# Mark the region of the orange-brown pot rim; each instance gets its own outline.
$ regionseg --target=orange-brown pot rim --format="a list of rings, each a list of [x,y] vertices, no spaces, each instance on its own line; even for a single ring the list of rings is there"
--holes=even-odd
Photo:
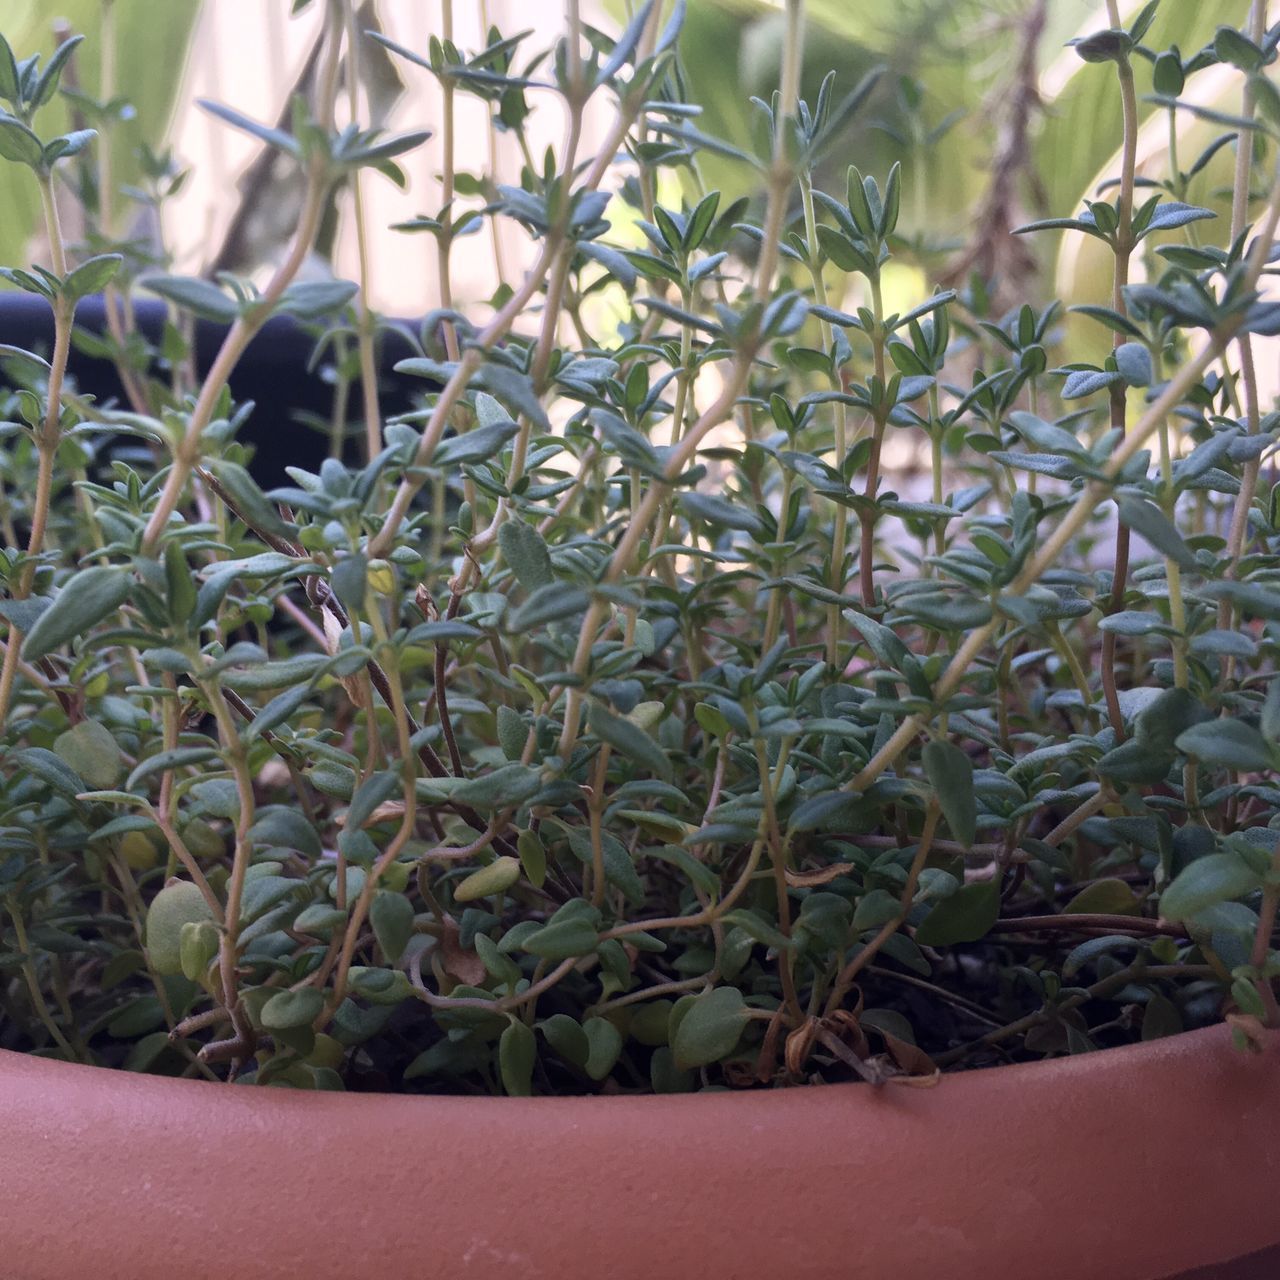
[[[297,1280],[476,1276],[619,1280],[679,1276],[893,1280],[1155,1280],[1280,1245],[1280,1035],[1254,1056],[1236,1050],[1222,1026],[1144,1044],[1041,1063],[950,1075],[932,1090],[856,1085],[669,1096],[508,1099],[324,1093],[234,1087],[117,1072],[0,1052],[0,1255],[12,1280],[286,1277]]]

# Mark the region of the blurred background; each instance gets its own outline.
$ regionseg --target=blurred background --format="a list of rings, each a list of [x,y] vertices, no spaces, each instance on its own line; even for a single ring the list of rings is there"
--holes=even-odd
[[[973,269],[1002,280],[1009,300],[1059,294],[1067,302],[1103,299],[1110,265],[1102,246],[1072,233],[1012,240],[1007,229],[1038,216],[1071,214],[1116,167],[1120,106],[1111,67],[1084,63],[1065,42],[1108,25],[1104,0],[809,0],[804,91],[812,100],[824,71],[835,68],[841,93],[877,64],[888,70],[831,158],[830,188],[842,191],[848,163],[882,176],[894,157],[905,155],[902,229],[909,236],[925,224],[957,281]],[[171,152],[174,167],[191,170],[156,222],[148,207],[120,197],[113,207],[115,229],[149,235],[173,255],[173,271],[195,274],[221,268],[252,276],[275,257],[292,227],[287,181],[263,198],[274,162],[254,140],[198,108],[200,97],[226,102],[258,120],[276,123],[305,75],[320,23],[321,5],[267,0],[0,0],[0,26],[18,53],[47,52],[70,31],[89,37],[72,64],[83,90],[99,96],[104,86],[130,101],[133,113],[116,131],[110,170],[116,183],[139,184],[138,146]],[[370,236],[369,278],[373,305],[392,316],[417,316],[438,303],[433,239],[390,227],[440,207],[439,88],[430,73],[365,42],[358,71],[364,115],[385,128],[435,127],[437,137],[405,159],[405,191],[376,175],[363,179]],[[747,100],[776,86],[783,14],[772,0],[690,0],[681,46],[689,97],[703,108],[700,130],[748,147],[757,114]],[[486,28],[532,32],[524,49],[548,48],[564,25],[560,0],[366,0],[358,21],[425,55],[430,37],[448,31],[464,51],[483,48]],[[489,299],[497,283],[494,254],[508,276],[528,254],[529,242],[509,218],[460,243],[453,264],[455,301],[462,307]],[[492,126],[485,104],[465,93],[457,98],[457,169],[517,183],[522,157],[513,134]],[[1242,22],[1248,0],[1165,0],[1147,39],[1155,48],[1177,42],[1186,57],[1210,39],[1217,24]],[[14,265],[40,255],[37,196],[29,176],[8,165],[0,174],[0,262]],[[1143,101],[1139,172],[1164,176],[1171,136],[1166,111]],[[1228,111],[1238,109],[1239,83],[1231,68],[1214,68],[1188,81],[1188,97]],[[339,210],[324,257],[309,269],[352,277],[356,270],[353,222]],[[553,94],[530,89],[532,153],[559,142],[563,118]],[[1189,198],[1225,212],[1232,159],[1228,146],[1198,175]],[[699,162],[704,182],[731,195],[750,194],[753,174],[742,162],[713,155]],[[1217,129],[1182,111],[1175,125],[1184,170]],[[615,32],[631,0],[582,0],[584,21]],[[934,283],[910,277],[897,282],[903,297],[918,298]],[[1099,325],[1079,331],[1101,351],[1109,340]],[[680,179],[673,171],[666,197],[678,204]],[[600,132],[599,116],[589,122],[583,151]],[[1122,17],[1133,17],[1141,0],[1121,0]],[[613,237],[626,243],[634,229],[616,222]],[[1139,94],[1150,92],[1149,72],[1140,71]]]

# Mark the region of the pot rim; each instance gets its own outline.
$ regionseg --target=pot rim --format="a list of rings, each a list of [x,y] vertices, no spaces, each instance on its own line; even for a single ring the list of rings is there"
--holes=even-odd
[[[987,1280],[994,1274],[1025,1280],[1152,1280],[1280,1244],[1273,1189],[1280,1158],[1280,1035],[1268,1036],[1262,1054],[1242,1055],[1221,1026],[1096,1054],[950,1075],[933,1090],[842,1085],[688,1095],[508,1099],[196,1087],[189,1082],[0,1053],[0,1192],[25,1212],[0,1216],[0,1256],[25,1260],[21,1280],[81,1274],[161,1280],[181,1264],[187,1277],[226,1276],[226,1249],[233,1236],[256,1277],[420,1277],[427,1257],[434,1275],[629,1279],[688,1274],[752,1277]]]
[[[250,1083],[234,1091],[269,1097],[299,1096],[337,1100],[338,1104],[357,1098],[374,1098],[388,1104],[395,1101],[473,1104],[497,1103],[506,1106],[565,1106],[589,1102],[596,1105],[659,1104],[697,1105],[710,1099],[745,1098],[757,1100],[815,1094],[824,1096],[847,1090],[874,1094],[947,1088],[954,1091],[960,1082],[999,1077],[1004,1083],[1035,1075],[1101,1075],[1100,1067],[1138,1066],[1141,1061],[1162,1058],[1171,1047],[1214,1053],[1222,1040],[1228,1050],[1244,1061],[1259,1055],[1237,1049],[1230,1042],[1230,1026],[1223,1022],[1148,1041],[1139,1041],[1079,1054],[979,1068],[941,1072],[936,1085],[895,1079],[879,1086],[857,1081],[736,1089],[727,1088],[670,1094],[642,1093],[614,1094],[558,1094],[521,1098],[498,1095],[474,1095],[381,1090],[371,1091],[305,1090],[273,1085],[269,1092]],[[184,1089],[191,1084],[226,1092],[227,1082],[162,1075],[68,1061],[50,1056],[0,1049],[0,1079],[19,1062],[40,1064],[58,1072],[71,1071],[155,1086],[175,1085]],[[1266,1056],[1280,1051],[1280,1030],[1263,1030]]]

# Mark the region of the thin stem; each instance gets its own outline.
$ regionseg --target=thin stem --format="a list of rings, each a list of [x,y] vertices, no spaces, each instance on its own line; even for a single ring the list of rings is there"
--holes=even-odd
[[[437,267],[440,307],[446,310],[453,310],[453,296],[451,276],[451,256],[454,222],[452,204],[455,197],[455,81],[447,75],[440,80],[442,100],[441,123],[442,166],[441,179],[441,202],[444,224],[437,238]],[[447,355],[451,361],[460,358],[456,326],[447,318],[441,326]],[[441,36],[446,41],[453,41],[453,0],[441,0]],[[495,218],[495,254],[497,231]]]
[[[633,510],[632,518],[611,559],[605,580],[615,583],[630,570],[636,551],[662,503],[665,489],[686,469],[706,434],[730,415],[746,384],[759,338],[755,338],[738,355],[725,378],[723,389],[712,404],[703,412],[667,460],[661,483],[652,484],[639,506]],[[803,0],[788,0],[787,44],[784,50],[781,97],[756,282],[755,296],[762,300],[769,295],[777,266],[778,246],[785,214],[787,194],[792,179],[783,148],[787,120],[795,113],[803,48],[800,37],[803,25]],[[575,675],[585,680],[595,639],[608,607],[597,595],[586,612],[572,666]],[[567,759],[578,734],[582,698],[581,685],[566,690],[565,717],[559,747],[561,759]]]
[[[239,1005],[237,966],[244,889],[252,853],[250,830],[254,822],[256,802],[252,776],[245,748],[239,737],[231,711],[215,679],[203,681],[197,673],[196,679],[215,718],[226,757],[236,783],[238,803],[231,873],[227,885],[222,934],[219,949],[219,970],[223,1003],[230,1015],[235,1035],[231,1041],[207,1045],[201,1054],[208,1060],[211,1049],[218,1057],[229,1050],[234,1064],[247,1058],[252,1049],[253,1034]]]
[[[822,307],[827,305],[828,297],[820,261],[811,174],[807,170],[799,175],[811,280],[815,299]],[[845,586],[844,565],[847,536],[848,508],[837,502],[834,507],[829,586],[833,592],[843,595]],[[841,400],[835,403],[835,465],[843,477],[848,447],[847,407]],[[833,666],[839,665],[839,638],[843,631],[839,605],[830,604],[827,613],[826,661]],[[820,325],[824,350],[831,350],[832,332],[828,322],[821,320]],[[833,369],[830,380],[834,390],[842,390],[840,372]],[[785,517],[788,496],[785,492],[781,509]]]
[[[414,456],[410,474],[403,476],[380,530],[370,542],[366,551],[371,558],[385,556],[409,511],[412,502],[427,480],[426,470],[448,423],[449,416],[485,355],[505,337],[515,320],[524,312],[549,273],[563,244],[563,231],[551,231],[544,237],[539,255],[519,288],[461,356],[456,368],[439,395]],[[643,95],[633,92],[621,106],[607,136],[603,139],[578,191],[593,191],[602,181],[634,119],[643,106]],[[655,4],[645,38],[651,48],[660,9]]]
[[[413,833],[417,815],[415,755],[411,742],[412,731],[399,669],[393,662],[386,667],[386,677],[392,693],[388,703],[395,717],[398,756],[403,772],[403,813],[401,823],[395,835],[372,865],[354,905],[344,934],[334,977],[334,991],[317,1023],[317,1030],[326,1025],[345,997],[347,979],[357,943],[380,880],[387,869],[396,860]],[[377,607],[366,609],[379,649],[389,650],[386,626]]]
[[[886,423],[883,400],[874,415],[872,438],[864,491],[864,508],[860,514],[861,539],[859,561],[862,606],[869,613],[875,606],[874,563],[874,542],[877,513],[873,506],[878,492],[881,453]],[[883,318],[883,305],[880,278],[878,268],[870,277],[874,326],[871,336],[874,372],[882,388],[886,386],[885,337]]]
[[[1261,970],[1267,963],[1280,903],[1280,856],[1280,844],[1272,852],[1272,863],[1270,873],[1271,882],[1264,887],[1257,925],[1251,951],[1250,962],[1254,968]],[[1280,1028],[1280,1006],[1277,1002],[1273,980],[1260,976],[1254,983],[1265,1010],[1265,1024],[1272,1028]]]
[[[40,555],[43,550],[52,495],[57,452],[61,439],[62,393],[70,351],[73,309],[59,294],[52,303],[55,333],[46,393],[46,409],[41,427],[36,430],[38,469],[26,554],[27,563],[15,582],[14,597],[21,600],[30,595]],[[43,173],[38,180],[53,270],[60,278],[67,273],[67,261],[51,173]],[[7,646],[0,669],[0,726],[7,720],[21,647],[21,631],[10,623]]]
[[[1229,562],[1225,578],[1235,579],[1244,550],[1248,527],[1248,515],[1256,493],[1261,458],[1252,457],[1245,461],[1241,479],[1241,486],[1233,508],[1227,547]],[[1233,181],[1230,243],[1234,243],[1243,231],[1247,221],[1254,133],[1249,128],[1241,128],[1237,138]],[[1247,434],[1254,435],[1260,428],[1260,407],[1251,336],[1243,332],[1236,339],[1241,365]],[[1266,0],[1253,0],[1250,11],[1249,38],[1261,46],[1266,28]],[[1246,77],[1242,96],[1241,115],[1246,120],[1253,120],[1256,103],[1251,79]],[[1229,598],[1224,598],[1219,604],[1218,623],[1219,629],[1231,629],[1234,624],[1234,607]],[[1230,679],[1235,660],[1227,658],[1225,679]]]
[[[6,896],[6,907],[14,928],[15,938],[19,951],[26,957],[22,963],[22,970],[32,1005],[40,1021],[69,1062],[76,1060],[77,1054],[54,1020],[50,1009],[42,991],[26,933],[24,923],[16,902],[12,896]]]
[[[774,798],[774,786],[768,763],[764,740],[755,735],[753,743],[761,794],[764,800],[766,837],[774,883],[779,932],[789,939],[791,935],[791,918],[789,892],[786,876],[787,868],[787,851],[778,820]],[[793,1022],[798,1025],[802,1018],[792,967],[793,952],[790,947],[779,948],[777,963],[786,1007],[791,1013]],[[754,712],[750,712],[749,717],[753,733],[757,730]]]
[[[1172,639],[1175,688],[1187,688],[1189,680],[1187,655],[1189,642],[1186,632],[1186,612],[1180,565],[1170,557],[1165,557],[1165,564],[1171,624],[1177,633]],[[1159,424],[1158,431],[1161,477],[1161,506],[1170,523],[1174,521],[1177,495],[1174,485],[1169,424],[1167,420]],[[1160,377],[1161,352],[1158,344],[1152,344],[1151,357],[1156,380]]]
[[[298,226],[289,252],[255,304],[238,316],[226,335],[203,384],[181,440],[178,444],[167,480],[142,536],[141,553],[152,555],[175,510],[190,477],[200,458],[201,437],[212,419],[224,387],[245,349],[267,319],[310,252],[322,219],[331,182],[330,172],[324,156],[318,152],[310,162]],[[321,86],[331,86],[335,81],[341,42],[341,27],[335,25],[329,34],[325,65],[320,76]],[[321,127],[329,128],[333,94],[323,87],[317,101]]]
[[[1044,576],[1092,517],[1097,507],[1109,497],[1115,478],[1219,356],[1241,322],[1235,318],[1213,332],[1198,354],[1188,359],[1131,430],[1104,467],[1105,480],[1090,481],[1063,518],[1008,589],[1012,595],[1022,593]],[[886,743],[845,787],[856,792],[865,791],[896,759],[927,723],[927,716],[913,714],[906,717]],[[997,619],[971,632],[946,668],[935,690],[935,700],[941,702],[960,686],[968,670],[997,630]],[[1256,285],[1280,221],[1280,181],[1274,181],[1266,214],[1252,249],[1243,285],[1246,294]]]
[[[125,349],[131,316],[119,289],[113,281],[108,281],[103,290],[105,320],[114,344],[113,361],[131,406],[137,413],[148,414],[150,407],[144,388],[127,359]],[[114,236],[114,201],[116,193],[112,167],[112,138],[105,132],[97,141],[98,231],[104,242],[110,243]],[[98,98],[109,103],[116,95],[116,33],[114,0],[102,0],[99,39],[101,53]]]
[[[884,924],[872,940],[865,945],[844,967],[833,986],[825,1006],[825,1015],[829,1016],[842,1006],[845,998],[861,970],[869,964],[905,921],[911,909],[920,875],[927,861],[941,814],[940,806],[936,800],[930,801],[920,839],[899,900],[899,910],[896,916]]]
[[[1136,95],[1133,72],[1127,57],[1121,57],[1116,64],[1122,103],[1123,137],[1120,182],[1117,210],[1118,225],[1115,233],[1112,308],[1123,317],[1127,312],[1123,291],[1128,283],[1130,258],[1134,244],[1132,224],[1138,124]],[[1115,632],[1108,631],[1103,634],[1100,669],[1104,695],[1112,728],[1118,741],[1124,739],[1124,725],[1118,695],[1115,666],[1118,637]],[[1126,588],[1130,547],[1130,531],[1123,521],[1117,522],[1111,594],[1107,610],[1111,614],[1122,610]],[[1126,387],[1122,380],[1110,388],[1111,427],[1124,433],[1126,420]],[[1106,0],[1112,29],[1121,28],[1117,0]],[[1126,338],[1117,329],[1113,344],[1118,347]]]
[[[1093,698],[1088,682],[1087,676],[1074,649],[1062,632],[1056,620],[1049,619],[1046,623],[1046,628],[1050,642],[1066,666],[1082,699],[1083,709],[1087,715],[1091,713]]]
[[[382,449],[382,426],[378,392],[374,332],[375,318],[370,308],[368,287],[370,278],[369,245],[362,188],[362,171],[357,168],[350,177],[357,251],[357,337],[366,439],[366,461],[371,461]],[[347,30],[348,94],[351,123],[357,123],[360,113],[361,43],[356,26],[356,6],[335,1],[346,13]]]
[[[1142,959],[1132,965],[1094,983],[1081,994],[1068,997],[1056,1007],[1058,1012],[1067,1012],[1095,998],[1105,997],[1136,981],[1163,978],[1195,978],[1211,976],[1213,971],[1207,966],[1183,965],[1149,965]],[[996,1045],[1040,1024],[1050,1015],[1042,1007],[969,1043],[935,1057],[936,1065],[944,1067],[961,1060],[976,1049]]]

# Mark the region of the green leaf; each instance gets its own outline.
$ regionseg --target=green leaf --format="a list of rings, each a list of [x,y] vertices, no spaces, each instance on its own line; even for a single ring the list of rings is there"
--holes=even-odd
[[[373,1004],[392,1005],[400,1003],[411,996],[412,986],[406,974],[398,970],[368,966],[353,966],[350,971],[350,985],[353,992]],[[488,995],[481,992],[471,994]]]
[[[859,934],[871,929],[878,928],[899,917],[901,910],[899,898],[882,888],[876,888],[865,894],[859,899],[852,918],[852,929]]]
[[[294,991],[282,990],[271,996],[262,1007],[259,1019],[263,1027],[269,1031],[286,1031],[311,1025],[324,1009],[324,994],[315,987],[307,986]]]
[[[496,714],[496,724],[498,739],[504,755],[510,761],[520,761],[527,740],[528,731],[524,718],[513,708],[503,704],[498,707]]]
[[[709,1065],[724,1058],[733,1052],[749,1017],[742,992],[735,987],[724,986],[715,988],[694,1000],[680,1021],[672,1047],[676,1065],[681,1069],[693,1069]]]
[[[1112,372],[1094,369],[1071,370],[1061,389],[1060,395],[1063,400],[1082,398],[1122,381],[1122,376],[1118,371]]]
[[[532,1029],[517,1017],[511,1017],[499,1040],[499,1069],[504,1089],[509,1096],[528,1097],[532,1092],[532,1077],[537,1055],[536,1037]]]
[[[138,282],[145,288],[202,318],[225,324],[231,324],[239,314],[238,304],[216,285],[209,281],[194,277],[168,276],[146,276]]]
[[[225,489],[240,514],[255,530],[281,537],[289,537],[295,532],[281,517],[276,507],[263,492],[244,467],[224,459],[219,459],[208,464],[208,469],[214,473]]]
[[[44,159],[43,148],[36,134],[18,120],[6,114],[0,114],[0,157],[18,163],[25,164],[37,171],[42,168]]]
[[[394,770],[385,770],[373,774],[360,786],[353,796],[345,818],[345,826],[348,831],[355,831],[363,828],[381,804],[390,798],[402,785],[401,776]]]
[[[74,130],[67,134],[56,137],[43,147],[43,162],[46,169],[51,168],[56,160],[76,155],[83,151],[98,136],[96,129]]]
[[[1160,0],[1149,0],[1129,27],[1130,38],[1136,43],[1141,41],[1149,28],[1159,8]]]
[[[543,959],[558,961],[591,953],[596,949],[599,939],[597,929],[590,919],[582,916],[571,916],[566,918],[552,920],[523,939],[521,946],[524,951]]]
[[[1275,768],[1275,756],[1265,738],[1255,729],[1241,721],[1228,719],[1213,719],[1195,725],[1181,733],[1175,741],[1178,749],[1207,764],[1240,772],[1249,772]]]
[[[1115,348],[1113,354],[1118,370],[1129,385],[1135,387],[1148,387],[1152,380],[1152,365],[1149,351],[1142,342],[1126,342]]]
[[[1024,411],[1016,411],[1009,414],[1009,422],[1028,443],[1045,452],[1079,457],[1088,453],[1085,444],[1069,431],[1041,419],[1035,415]]]
[[[1062,967],[1062,977],[1069,979],[1073,977],[1086,965],[1104,955],[1108,955],[1118,950],[1133,949],[1143,945],[1141,940],[1122,934],[1090,938],[1073,948],[1064,959]]]
[[[976,837],[976,797],[973,785],[973,770],[971,761],[964,751],[951,742],[937,739],[927,743],[922,750],[922,763],[927,777],[935,792],[953,836],[962,843],[972,844]]]
[[[933,693],[918,661],[908,650],[900,638],[888,627],[852,609],[847,609],[841,614],[862,636],[880,663],[886,667],[900,671],[907,680],[912,693],[918,696],[931,697]]]
[[[1213,42],[1214,51],[1220,61],[1233,65],[1241,71],[1248,73],[1260,70],[1264,63],[1265,56],[1262,50],[1240,32],[1229,26],[1218,26]]]
[[[12,752],[11,758],[21,771],[31,774],[65,797],[72,798],[85,790],[84,781],[60,756],[45,748],[33,747]]]
[[[1252,583],[1226,580],[1209,584],[1204,590],[1205,595],[1218,600],[1226,599],[1247,615],[1272,620],[1280,619],[1280,593]]]
[[[636,906],[644,901],[645,891],[627,847],[615,836],[605,830],[601,836],[603,863],[607,881],[621,889],[628,902]],[[590,865],[594,859],[590,834],[585,828],[576,828],[569,831],[570,850],[585,864]]]
[[[521,764],[515,763],[501,766],[490,773],[467,780],[453,790],[451,799],[485,813],[519,805],[534,795],[541,788],[541,776],[537,770]]]
[[[589,726],[592,733],[635,762],[648,772],[664,779],[671,778],[671,767],[668,758],[656,741],[646,732],[629,721],[611,714],[599,702],[591,704],[589,715]]]
[[[507,626],[510,632],[516,634],[584,613],[590,604],[590,598],[585,590],[564,582],[553,582],[534,591],[526,601],[508,615]]]
[[[1158,205],[1138,239],[1158,231],[1171,230],[1182,226],[1194,221],[1213,218],[1217,216],[1212,210],[1175,201],[1168,201]]]
[[[545,847],[536,832],[526,828],[520,832],[517,842],[517,850],[521,867],[526,878],[534,887],[540,889],[545,883],[547,872],[547,859]]]
[[[305,908],[295,917],[292,927],[296,932],[314,935],[325,939],[337,928],[344,925],[347,919],[347,912],[323,903],[315,903]]]
[[[899,214],[901,183],[901,163],[895,160],[886,179],[881,215],[876,229],[880,238],[885,239],[895,231]]]
[[[1136,911],[1139,901],[1130,886],[1123,880],[1109,877],[1098,880],[1087,886],[1067,902],[1062,908],[1063,914],[1130,914]]]
[[[60,43],[50,57],[44,69],[30,94],[30,103],[32,110],[50,102],[57,89],[65,66],[72,54],[84,39],[84,35],[75,35]]]
[[[290,718],[307,699],[311,697],[313,692],[309,684],[304,683],[286,690],[269,701],[258,713],[242,733],[242,739],[247,743],[274,729]]]
[[[590,415],[591,421],[600,433],[604,443],[618,455],[628,466],[633,467],[650,476],[661,477],[663,473],[661,459],[647,438],[616,415],[601,409],[594,409]]]
[[[42,613],[46,611],[52,602],[50,597],[30,597],[23,600],[9,599],[0,601],[0,617],[19,631],[26,632],[30,630]]]
[[[789,949],[794,946],[793,942],[761,914],[749,908],[739,908],[725,914],[722,918],[724,924],[740,928],[755,941],[776,949]]]
[[[490,896],[504,893],[519,880],[521,872],[521,862],[515,857],[504,855],[464,877],[453,889],[454,901],[466,903]]]
[[[720,199],[720,191],[711,191],[701,199],[690,215],[687,223],[683,246],[685,250],[691,252],[700,246],[711,226],[718,208]]]
[[[126,788],[131,791],[144,779],[158,772],[173,770],[204,763],[216,758],[218,754],[216,748],[210,747],[185,747],[172,750],[159,752],[140,761],[126,780]]]
[[[25,661],[33,662],[45,656],[62,645],[82,635],[120,607],[133,589],[133,578],[129,570],[116,566],[94,566],[78,572],[66,581],[50,607],[42,613],[26,636],[21,651]]]
[[[1177,875],[1161,896],[1159,904],[1161,916],[1170,921],[1184,921],[1219,903],[1238,899],[1261,887],[1261,875],[1233,852],[1212,853],[1194,860]]]
[[[63,280],[62,295],[72,301],[100,291],[117,273],[123,260],[122,254],[112,253],[91,257],[71,271]]]
[[[249,134],[270,146],[274,147],[294,156],[300,155],[300,148],[296,139],[283,131],[257,122],[225,105],[198,98],[198,106],[216,116],[238,129]]]
[[[220,934],[213,922],[208,920],[183,924],[180,935],[180,964],[183,975],[191,982],[200,982],[207,974],[209,966],[219,952]]]
[[[1000,886],[996,880],[963,885],[957,892],[936,905],[916,930],[915,941],[922,946],[941,946],[978,941],[988,933],[999,918],[1000,904]]]
[[[278,305],[278,310],[305,320],[319,320],[340,311],[358,293],[358,286],[352,282],[340,280],[320,280],[294,283],[286,290]]]
[[[1172,633],[1172,628],[1158,613],[1133,610],[1123,610],[1100,619],[1098,625],[1101,630],[1124,636],[1143,637]]]
[[[509,519],[499,527],[498,538],[502,554],[520,583],[529,592],[554,582],[554,573],[550,555],[544,539],[534,526],[518,519]]]
[[[181,973],[181,937],[184,924],[213,920],[212,912],[201,890],[191,881],[172,880],[162,888],[149,905],[146,917],[145,933],[147,954],[151,968],[160,975],[176,975]]]
[[[432,457],[430,465],[437,468],[453,467],[482,462],[499,456],[504,448],[518,433],[518,424],[509,421],[478,426],[463,434],[449,438],[438,445]]]
[[[691,492],[680,495],[679,503],[686,516],[703,520],[711,524],[756,535],[763,531],[763,524],[759,517],[744,506],[713,494]]]
[[[694,707],[695,720],[703,731],[711,736],[723,739],[728,736],[731,731],[731,726],[721,711],[710,703],[697,703]]]
[[[831,791],[812,796],[797,805],[788,822],[788,830],[794,832],[837,829],[855,823],[857,813],[862,801],[861,797],[844,791]]]
[[[1087,62],[1122,61],[1126,60],[1135,40],[1126,32],[1121,30],[1105,30],[1089,36],[1069,41],[1081,58]]]
[[[60,735],[54,742],[54,752],[94,790],[109,790],[118,782],[124,770],[124,756],[111,731],[98,721],[86,719]]]
[[[181,544],[172,539],[165,547],[164,560],[167,591],[166,601],[171,621],[180,627],[194,616],[197,603],[197,586]]]
[[[1259,728],[1264,738],[1273,746],[1280,742],[1280,677],[1273,676],[1269,682],[1260,717]]]
[[[621,1034],[612,1021],[602,1017],[593,1017],[586,1020],[582,1027],[590,1047],[585,1069],[590,1078],[597,1081],[604,1080],[613,1069],[621,1052],[623,1042]]]
[[[21,96],[19,76],[16,60],[11,47],[3,35],[0,35],[0,100],[16,104]]]
[[[1185,1029],[1182,1016],[1177,1006],[1168,997],[1156,992],[1150,994],[1144,1009],[1141,1033],[1142,1040],[1147,1041],[1178,1034]]]
[[[867,272],[874,268],[874,261],[860,245],[856,245],[846,236],[836,229],[826,224],[818,224],[817,231],[819,245],[828,258],[844,272]]]
[[[540,1023],[539,1028],[554,1051],[577,1068],[585,1069],[590,1055],[591,1045],[582,1025],[574,1018],[565,1014],[555,1014]]]
[[[370,922],[376,939],[386,961],[391,964],[398,963],[413,933],[414,911],[409,899],[402,893],[380,889],[375,893],[370,909]]]
[[[1176,528],[1164,513],[1153,504],[1137,497],[1123,496],[1118,501],[1119,516],[1122,522],[1145,539],[1158,551],[1184,569],[1193,569],[1197,566],[1194,555],[1186,545]]]
[[[331,573],[330,581],[335,594],[348,611],[358,613],[364,610],[368,584],[368,561],[363,553],[355,552],[338,561]]]
[[[680,869],[687,878],[713,900],[719,897],[721,889],[720,881],[714,872],[685,849],[675,845],[651,847],[647,852],[650,857],[669,862]]]

